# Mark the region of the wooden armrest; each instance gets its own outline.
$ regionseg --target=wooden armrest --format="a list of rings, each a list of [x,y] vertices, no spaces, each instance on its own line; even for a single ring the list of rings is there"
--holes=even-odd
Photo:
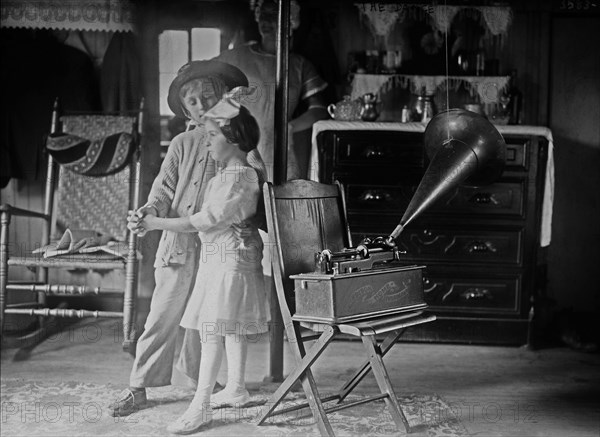
[[[2,204],[0,207],[0,212],[5,212],[11,215],[18,216],[30,217],[35,218],[40,218],[47,221],[50,221],[51,217],[48,215],[42,213],[36,212],[14,207],[8,204]]]

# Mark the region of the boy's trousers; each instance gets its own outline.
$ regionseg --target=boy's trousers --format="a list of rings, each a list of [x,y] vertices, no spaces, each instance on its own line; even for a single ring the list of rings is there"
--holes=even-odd
[[[144,327],[144,331],[138,340],[136,348],[136,355],[130,377],[130,387],[154,387],[170,385],[172,376],[178,332],[183,329],[179,326],[189,295],[193,288],[198,265],[198,254],[190,251],[185,264],[160,267],[155,268],[155,278],[156,284],[151,302],[150,311]],[[197,380],[201,349],[198,331],[185,330],[181,354],[186,365],[181,370],[193,380]]]

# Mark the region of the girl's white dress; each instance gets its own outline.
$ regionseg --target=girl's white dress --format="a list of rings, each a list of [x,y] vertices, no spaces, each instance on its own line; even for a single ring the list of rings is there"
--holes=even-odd
[[[201,211],[189,217],[192,224],[198,230],[202,245],[198,271],[194,288],[188,302],[180,324],[186,328],[199,330],[201,334],[226,334],[249,335],[268,331],[265,305],[266,296],[262,266],[263,243],[255,226],[247,222],[249,236],[236,237],[232,225],[241,223],[255,215],[260,197],[260,189],[256,171],[251,167],[236,165],[224,169],[208,182]]]

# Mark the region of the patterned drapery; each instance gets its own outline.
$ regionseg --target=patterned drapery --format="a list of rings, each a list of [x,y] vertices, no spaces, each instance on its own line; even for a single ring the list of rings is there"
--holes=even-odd
[[[433,28],[443,33],[447,32],[456,14],[463,9],[478,11],[481,23],[491,36],[505,35],[512,20],[512,9],[507,6],[477,6],[473,5],[461,6],[431,5],[400,3],[402,4],[379,3],[373,2],[371,3],[356,3],[355,5],[374,36],[386,38],[390,33],[395,23],[404,21],[408,19],[429,20]]]
[[[462,85],[470,92],[472,97],[478,97],[480,104],[497,104],[499,96],[508,87],[509,76],[448,76],[402,75],[398,74],[390,75],[355,74],[353,78],[351,96],[353,100],[367,93],[379,94],[384,93],[395,87],[409,88],[413,94],[418,94],[424,87],[427,94],[434,94],[439,87],[447,87],[455,91]]]
[[[65,30],[94,31],[129,32],[133,31],[133,18],[132,7],[128,0],[3,0],[0,5],[1,27],[14,28],[46,29]]]

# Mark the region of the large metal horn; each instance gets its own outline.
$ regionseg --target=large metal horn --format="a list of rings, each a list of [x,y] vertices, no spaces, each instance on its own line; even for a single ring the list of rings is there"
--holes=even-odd
[[[476,185],[483,185],[493,182],[502,174],[506,152],[506,145],[502,136],[493,125],[482,115],[462,109],[452,109],[440,113],[433,117],[427,126],[424,135],[424,147],[431,161],[399,224],[386,240],[390,245],[400,234],[405,226],[412,221],[437,200],[464,181]]]

